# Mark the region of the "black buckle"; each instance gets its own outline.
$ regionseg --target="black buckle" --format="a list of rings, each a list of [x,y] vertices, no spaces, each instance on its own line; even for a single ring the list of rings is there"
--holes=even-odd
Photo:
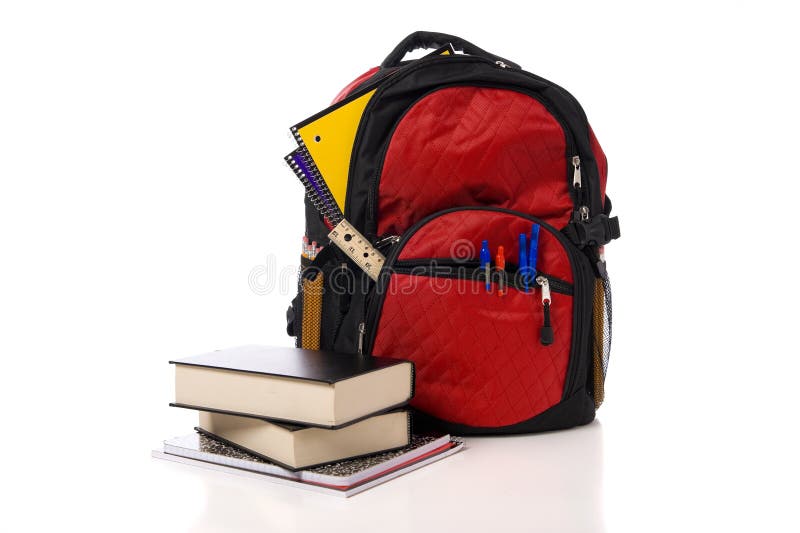
[[[572,221],[565,227],[563,231],[570,240],[580,248],[588,246],[601,246],[606,244],[620,236],[620,231],[618,217],[610,217],[605,214],[599,214],[588,220]]]

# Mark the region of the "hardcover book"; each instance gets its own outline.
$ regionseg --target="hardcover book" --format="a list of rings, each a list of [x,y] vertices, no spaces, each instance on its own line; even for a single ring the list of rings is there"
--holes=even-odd
[[[244,346],[171,361],[175,366],[176,394],[173,406],[221,413],[264,418],[296,424],[330,428],[338,428],[403,405],[413,396],[414,368],[410,361],[303,349],[259,346]]]
[[[338,429],[328,429],[271,422],[261,419],[209,412],[200,412],[199,432],[219,440],[288,469],[295,470],[408,446],[411,437],[410,414],[406,411],[395,411],[374,416]]]

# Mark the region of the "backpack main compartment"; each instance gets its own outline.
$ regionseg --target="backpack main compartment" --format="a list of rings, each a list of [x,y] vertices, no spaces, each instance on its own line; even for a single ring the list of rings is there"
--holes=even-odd
[[[469,55],[427,57],[389,69],[378,69],[359,80],[358,87],[377,86],[359,124],[350,164],[344,217],[388,257],[377,283],[371,280],[335,246],[327,246],[313,262],[304,261],[303,278],[320,271],[328,282],[322,300],[321,349],[411,359],[416,367],[415,423],[458,434],[511,433],[551,430],[589,423],[601,402],[610,344],[610,293],[602,246],[620,233],[605,193],[607,162],[578,102],[568,93],[550,82],[491,58]],[[545,310],[542,286],[522,287],[515,256],[518,234],[529,232],[532,224],[540,224],[537,279],[546,281],[551,293]],[[498,296],[495,279],[489,292],[480,276],[478,252],[483,239],[506,250],[508,286],[505,296]],[[306,234],[319,243],[327,242],[327,227],[307,200]],[[302,289],[290,308],[289,333],[301,340]],[[540,332],[546,323],[552,328],[553,342],[544,345]]]

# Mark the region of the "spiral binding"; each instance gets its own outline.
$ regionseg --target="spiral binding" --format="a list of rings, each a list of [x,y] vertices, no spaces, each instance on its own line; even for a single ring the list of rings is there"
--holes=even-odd
[[[293,127],[292,132],[300,147],[285,157],[286,162],[304,186],[306,194],[314,207],[335,227],[344,217],[327,185],[318,170],[297,131]]]
[[[290,131],[293,136],[299,147],[304,148],[305,148],[305,144],[301,136],[297,127],[291,127]]]

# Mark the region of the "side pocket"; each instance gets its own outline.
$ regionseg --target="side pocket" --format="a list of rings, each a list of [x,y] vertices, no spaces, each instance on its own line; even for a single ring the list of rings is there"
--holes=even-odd
[[[298,275],[297,290],[297,294],[292,300],[286,312],[286,319],[287,323],[286,328],[287,335],[291,337],[295,337],[295,346],[300,348],[301,344],[303,305],[303,274],[307,268],[312,264],[311,260],[301,256],[300,261],[301,263]]]
[[[327,245],[313,261],[304,260],[298,286],[298,293],[287,313],[287,332],[296,337],[296,347],[317,350],[333,350],[347,353],[355,351],[352,331],[357,327],[347,324],[348,317],[354,314],[351,309],[355,305],[354,300],[359,294],[359,282],[361,274],[348,266],[346,257],[336,246]]]
[[[612,327],[612,307],[610,283],[608,274],[604,272],[602,276],[595,279],[593,303],[592,324],[593,335],[592,344],[593,374],[593,385],[595,410],[603,403],[605,394],[604,386],[610,355],[610,351]]]
[[[366,309],[370,288],[374,286],[374,282],[364,273],[357,269],[353,269],[351,278],[353,282],[349,296],[349,305],[340,318],[340,323],[333,347],[334,352],[363,354],[364,328]]]
[[[302,336],[300,340],[300,347],[307,349],[316,350],[320,350],[322,312],[323,306],[324,283],[325,277],[322,272],[318,272],[313,278],[304,278],[302,282],[303,307],[302,312]]]
[[[305,348],[318,350],[322,347],[323,337],[322,333],[323,325],[323,308],[327,275],[330,271],[332,254],[324,248],[313,261],[301,256],[301,263],[297,286],[298,293],[292,301],[286,313],[287,325],[287,335],[296,337],[295,346]]]
[[[341,329],[344,318],[349,312],[352,298],[353,272],[347,264],[345,257],[337,253],[335,260],[323,267],[323,273],[325,277],[322,312],[321,349],[326,350],[335,350],[335,345]],[[329,245],[332,249],[335,245]]]

